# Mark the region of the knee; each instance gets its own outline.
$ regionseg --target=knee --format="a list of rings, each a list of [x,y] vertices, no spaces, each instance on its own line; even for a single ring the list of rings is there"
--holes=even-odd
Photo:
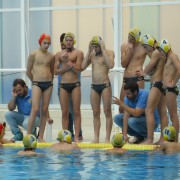
[[[135,126],[137,123],[139,121],[134,118],[129,118],[128,120],[128,124],[131,128]]]
[[[13,112],[11,111],[9,111],[5,113],[5,117],[7,123],[13,115]]]
[[[98,110],[93,110],[93,116],[96,118],[100,118],[100,111]]]
[[[122,114],[118,114],[116,115],[115,115],[113,119],[114,121],[117,125],[122,126],[123,122],[123,115]]]
[[[32,107],[32,111],[35,115],[36,114],[39,112],[39,107]]]
[[[109,116],[111,116],[112,112],[111,114],[111,109],[107,109],[103,111],[105,112],[104,113],[106,117]]]

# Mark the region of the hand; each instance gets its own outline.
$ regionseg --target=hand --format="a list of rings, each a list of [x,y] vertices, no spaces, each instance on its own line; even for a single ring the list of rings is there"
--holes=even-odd
[[[15,89],[12,90],[12,95],[13,97],[17,97],[17,93]]]
[[[90,54],[91,58],[93,56],[96,56],[96,53],[94,49],[93,48]]]
[[[174,80],[170,80],[172,81],[165,82],[165,86],[168,87],[175,87],[176,85],[175,83],[174,85]]]
[[[123,136],[125,143],[129,143],[129,139],[130,139],[127,135],[123,135]]]
[[[74,66],[74,64],[70,61],[68,61],[67,64],[70,68],[73,68]]]
[[[48,118],[47,121],[47,123],[51,125],[52,123],[53,125],[53,120],[50,118]]]
[[[101,48],[101,50],[105,50],[105,45],[104,41],[100,40],[99,43],[99,44]]]
[[[68,62],[68,53],[65,51],[63,51],[60,58],[61,60],[66,62],[67,60]]]
[[[144,70],[138,70],[135,72],[137,76],[145,76],[144,72],[142,71]]]
[[[111,103],[113,104],[120,105],[120,100],[116,97],[113,96]]]
[[[131,51],[132,51],[133,47],[133,44],[128,42],[127,46],[125,50],[126,55],[127,54]]]

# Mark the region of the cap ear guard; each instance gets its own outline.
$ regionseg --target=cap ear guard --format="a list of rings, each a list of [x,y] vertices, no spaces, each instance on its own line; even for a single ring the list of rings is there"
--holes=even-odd
[[[76,43],[75,35],[73,33],[69,32],[67,34],[66,32],[63,42],[65,45],[66,39],[67,37],[71,37],[72,38],[74,42],[73,43],[74,46]]]
[[[96,35],[97,36],[93,36],[90,42],[91,46],[92,44],[96,44],[99,45],[100,43],[101,40],[102,42],[102,38],[101,37]]]
[[[139,42],[140,41],[141,31],[140,32],[139,28],[134,28],[130,30],[129,33],[131,36],[135,38],[136,42]]]
[[[142,45],[148,45],[154,48],[154,45],[156,41],[154,37],[148,34],[147,33],[144,37],[143,35],[142,42],[141,40]]]
[[[167,39],[163,39],[159,42],[158,43],[158,48],[161,48],[166,54],[170,51],[171,47],[171,46],[168,40]]]

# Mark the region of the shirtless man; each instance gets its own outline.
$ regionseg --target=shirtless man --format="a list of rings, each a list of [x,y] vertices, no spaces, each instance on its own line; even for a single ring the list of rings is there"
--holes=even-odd
[[[91,93],[90,97],[92,109],[93,111],[94,121],[94,138],[93,143],[99,143],[100,125],[101,125],[100,118],[100,107],[101,97],[102,97],[105,116],[106,116],[106,135],[105,142],[108,143],[110,142],[110,138],[112,127],[112,118],[111,103],[110,99],[112,98],[112,92],[111,87],[110,80],[108,76],[109,70],[113,68],[114,66],[114,52],[110,50],[106,50],[105,45],[101,38],[98,36],[94,36],[90,42],[88,51],[82,64],[82,70],[85,70],[92,62],[92,78]]]
[[[57,139],[59,142],[52,145],[50,149],[54,152],[57,153],[61,152],[62,151],[69,151],[76,150],[80,149],[78,145],[76,144],[72,144],[72,135],[70,131],[66,130],[62,130],[58,133],[58,137]]]
[[[123,148],[123,147],[125,143],[123,136],[121,133],[116,133],[113,137],[111,143],[113,147],[112,149],[107,149],[106,152],[112,154],[123,154],[127,152],[128,150]]]
[[[134,28],[130,30],[128,36],[128,41],[123,43],[121,47],[121,66],[126,69],[124,69],[124,73],[123,82],[121,89],[120,98],[121,101],[124,101],[125,94],[124,89],[124,84],[130,81],[136,81],[141,89],[145,88],[144,87],[144,77],[142,76],[137,77],[136,75],[136,71],[138,70],[142,70],[146,55],[146,51],[144,49],[141,45],[140,41],[140,37],[141,33],[139,29],[138,28]],[[119,107],[120,113],[123,113],[123,108]]]
[[[160,52],[158,51],[159,47],[159,45],[157,46],[156,40],[150,35],[145,35],[142,40],[142,45],[146,50],[148,54],[151,59],[147,66],[145,67],[144,71],[136,71],[137,75],[140,76],[150,75],[151,88],[149,93],[148,100],[145,112],[146,113],[147,121],[147,126],[148,132],[147,139],[142,143],[145,144],[151,144],[153,143],[154,135],[154,127],[155,129],[154,112],[155,108],[158,107],[158,111],[160,116],[161,124],[161,135],[160,140],[156,143],[158,144],[162,142],[163,140],[162,130],[168,125],[168,120],[165,103],[165,91],[163,85],[163,75],[164,67],[166,62],[166,58],[162,56]]]
[[[62,126],[64,130],[68,130],[69,116],[69,99],[71,94],[73,105],[74,119],[76,120],[74,121],[75,127],[75,133],[74,140],[76,143],[79,142],[78,136],[79,136],[80,129],[81,125],[81,114],[80,110],[81,96],[80,82],[78,79],[78,74],[81,70],[81,65],[84,57],[83,52],[74,48],[75,42],[75,38],[74,34],[70,33],[66,33],[64,40],[64,43],[66,47],[65,49],[57,53],[55,57],[55,74],[57,75],[61,75],[60,92],[60,101],[62,113]]]
[[[31,81],[32,83],[32,108],[30,116],[28,123],[28,127],[27,134],[31,134],[33,126],[36,116],[39,111],[40,107],[40,102],[42,102],[41,107],[40,115],[41,119],[40,124],[39,136],[38,138],[39,142],[44,142],[43,138],[47,117],[48,119],[48,108],[52,91],[53,86],[54,70],[54,56],[52,53],[48,52],[48,49],[51,43],[51,39],[49,35],[42,33],[39,39],[39,41],[40,49],[36,50],[29,55],[27,66],[26,74]]]
[[[173,51],[167,39],[163,39],[160,43],[159,50],[162,54],[167,59],[167,63],[165,65],[164,70],[163,81],[166,91],[166,103],[168,111],[170,115],[170,118],[172,122],[172,125],[175,127],[177,135],[176,136],[175,142],[178,142],[179,126],[179,120],[177,112],[177,101],[176,101],[179,91],[177,86],[176,85],[180,77],[180,61],[178,57]]]
[[[22,150],[17,153],[19,155],[26,156],[41,155],[35,152],[37,145],[37,141],[36,137],[32,134],[27,134],[29,135],[24,136],[23,140],[24,150]]]

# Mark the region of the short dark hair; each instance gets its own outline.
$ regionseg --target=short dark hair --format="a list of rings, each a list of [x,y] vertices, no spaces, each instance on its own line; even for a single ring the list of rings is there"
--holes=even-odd
[[[26,84],[24,80],[22,79],[15,79],[13,83],[13,87],[17,86],[19,83],[22,87],[26,86]]]
[[[64,41],[65,33],[62,33],[60,36],[60,43],[62,43]]]
[[[127,83],[124,85],[124,90],[126,90],[130,89],[130,90],[133,94],[136,90],[138,94],[139,90],[139,87],[137,83],[138,82],[131,81]]]

